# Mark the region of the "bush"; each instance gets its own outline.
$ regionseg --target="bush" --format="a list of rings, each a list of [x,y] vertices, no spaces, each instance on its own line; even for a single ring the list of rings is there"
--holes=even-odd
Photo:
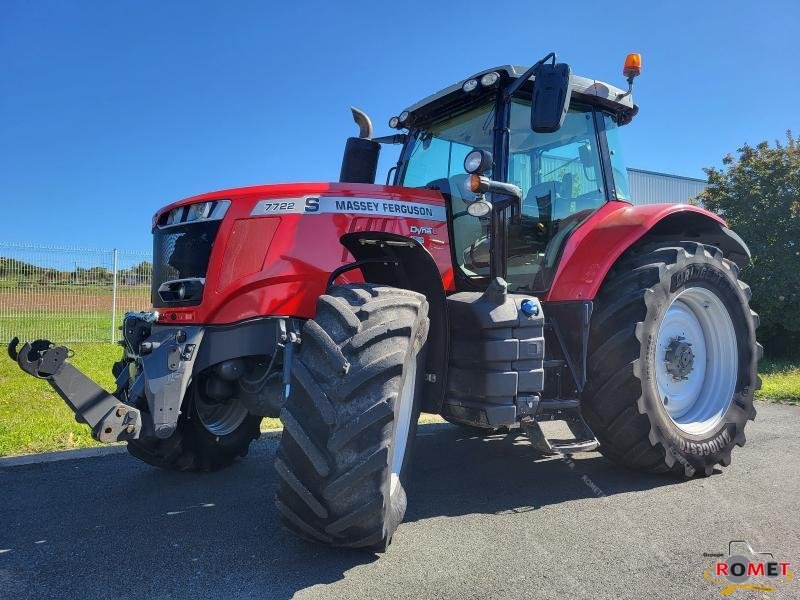
[[[761,317],[759,336],[768,354],[780,356],[800,355],[800,145],[788,131],[785,145],[777,141],[774,148],[763,142],[754,147],[746,145],[738,150],[738,158],[728,154],[723,160],[723,169],[707,168],[709,187],[697,197],[706,207],[726,219],[730,227],[746,241],[752,253],[752,263],[742,272],[742,279],[751,285],[753,292],[752,306]]]

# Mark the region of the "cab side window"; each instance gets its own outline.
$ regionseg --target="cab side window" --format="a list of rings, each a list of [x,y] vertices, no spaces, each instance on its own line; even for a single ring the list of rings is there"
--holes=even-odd
[[[608,114],[604,114],[604,124],[607,143],[609,149],[610,159],[613,175],[616,194],[616,199],[620,200],[631,201],[630,187],[626,165],[622,149],[619,126],[614,117]]]

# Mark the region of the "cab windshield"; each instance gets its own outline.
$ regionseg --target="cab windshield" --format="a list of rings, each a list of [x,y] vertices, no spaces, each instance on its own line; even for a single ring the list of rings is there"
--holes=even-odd
[[[593,108],[572,104],[561,128],[553,133],[534,133],[530,125],[530,102],[513,99],[510,112],[507,180],[522,189],[522,215],[519,222],[508,224],[507,277],[510,289],[517,291],[543,291],[549,284],[563,243],[572,231],[607,200],[601,165],[598,134]],[[476,148],[493,151],[495,120],[493,101],[415,131],[400,184],[409,187],[425,187],[439,190],[445,198],[452,223],[454,259],[463,274],[475,279],[488,277],[490,272],[490,219],[473,217],[466,212],[466,207],[475,197],[468,189],[463,161],[467,153]]]
[[[464,160],[467,154],[475,148],[493,151],[494,123],[494,102],[489,102],[460,115],[433,125],[429,128],[417,131],[400,185],[408,187],[424,187],[440,190],[448,204],[448,211],[453,224],[454,237],[452,241],[456,262],[466,274],[474,276],[488,275],[488,261],[486,267],[474,265],[466,266],[464,256],[471,247],[487,237],[489,220],[472,217],[466,211],[467,206],[474,198],[474,194],[467,187],[467,174],[464,169]]]

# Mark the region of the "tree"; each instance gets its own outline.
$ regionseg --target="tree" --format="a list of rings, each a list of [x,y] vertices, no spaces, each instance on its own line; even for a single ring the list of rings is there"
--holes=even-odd
[[[765,141],[754,147],[746,145],[738,150],[738,158],[729,154],[723,160],[723,169],[706,168],[709,186],[698,198],[704,206],[726,219],[730,227],[746,241],[752,253],[752,263],[742,272],[742,278],[751,285],[753,292],[752,306],[762,318],[759,336],[768,354],[800,354],[800,144],[788,131],[786,144],[776,141],[774,149]]]
[[[152,263],[147,261],[143,261],[129,269],[122,269],[119,273],[119,278],[123,285],[149,285],[152,277]]]

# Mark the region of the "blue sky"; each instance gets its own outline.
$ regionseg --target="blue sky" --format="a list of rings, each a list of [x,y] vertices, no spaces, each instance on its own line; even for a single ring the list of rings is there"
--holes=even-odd
[[[148,250],[150,219],[155,209],[176,199],[216,189],[272,182],[336,180],[345,138],[356,133],[347,108],[352,104],[370,113],[380,135],[388,118],[418,99],[486,67],[504,63],[529,64],[552,49],[578,73],[622,85],[621,66],[626,52],[643,53],[643,71],[634,91],[640,114],[624,131],[628,166],[701,177],[703,166],[718,165],[722,156],[743,144],[782,138],[787,127],[799,132],[796,101],[800,76],[795,42],[800,21],[800,3],[795,1],[622,3],[501,1],[417,2],[258,2],[28,1],[4,0],[0,6],[0,191],[4,217],[0,222],[0,241],[57,243]]]

